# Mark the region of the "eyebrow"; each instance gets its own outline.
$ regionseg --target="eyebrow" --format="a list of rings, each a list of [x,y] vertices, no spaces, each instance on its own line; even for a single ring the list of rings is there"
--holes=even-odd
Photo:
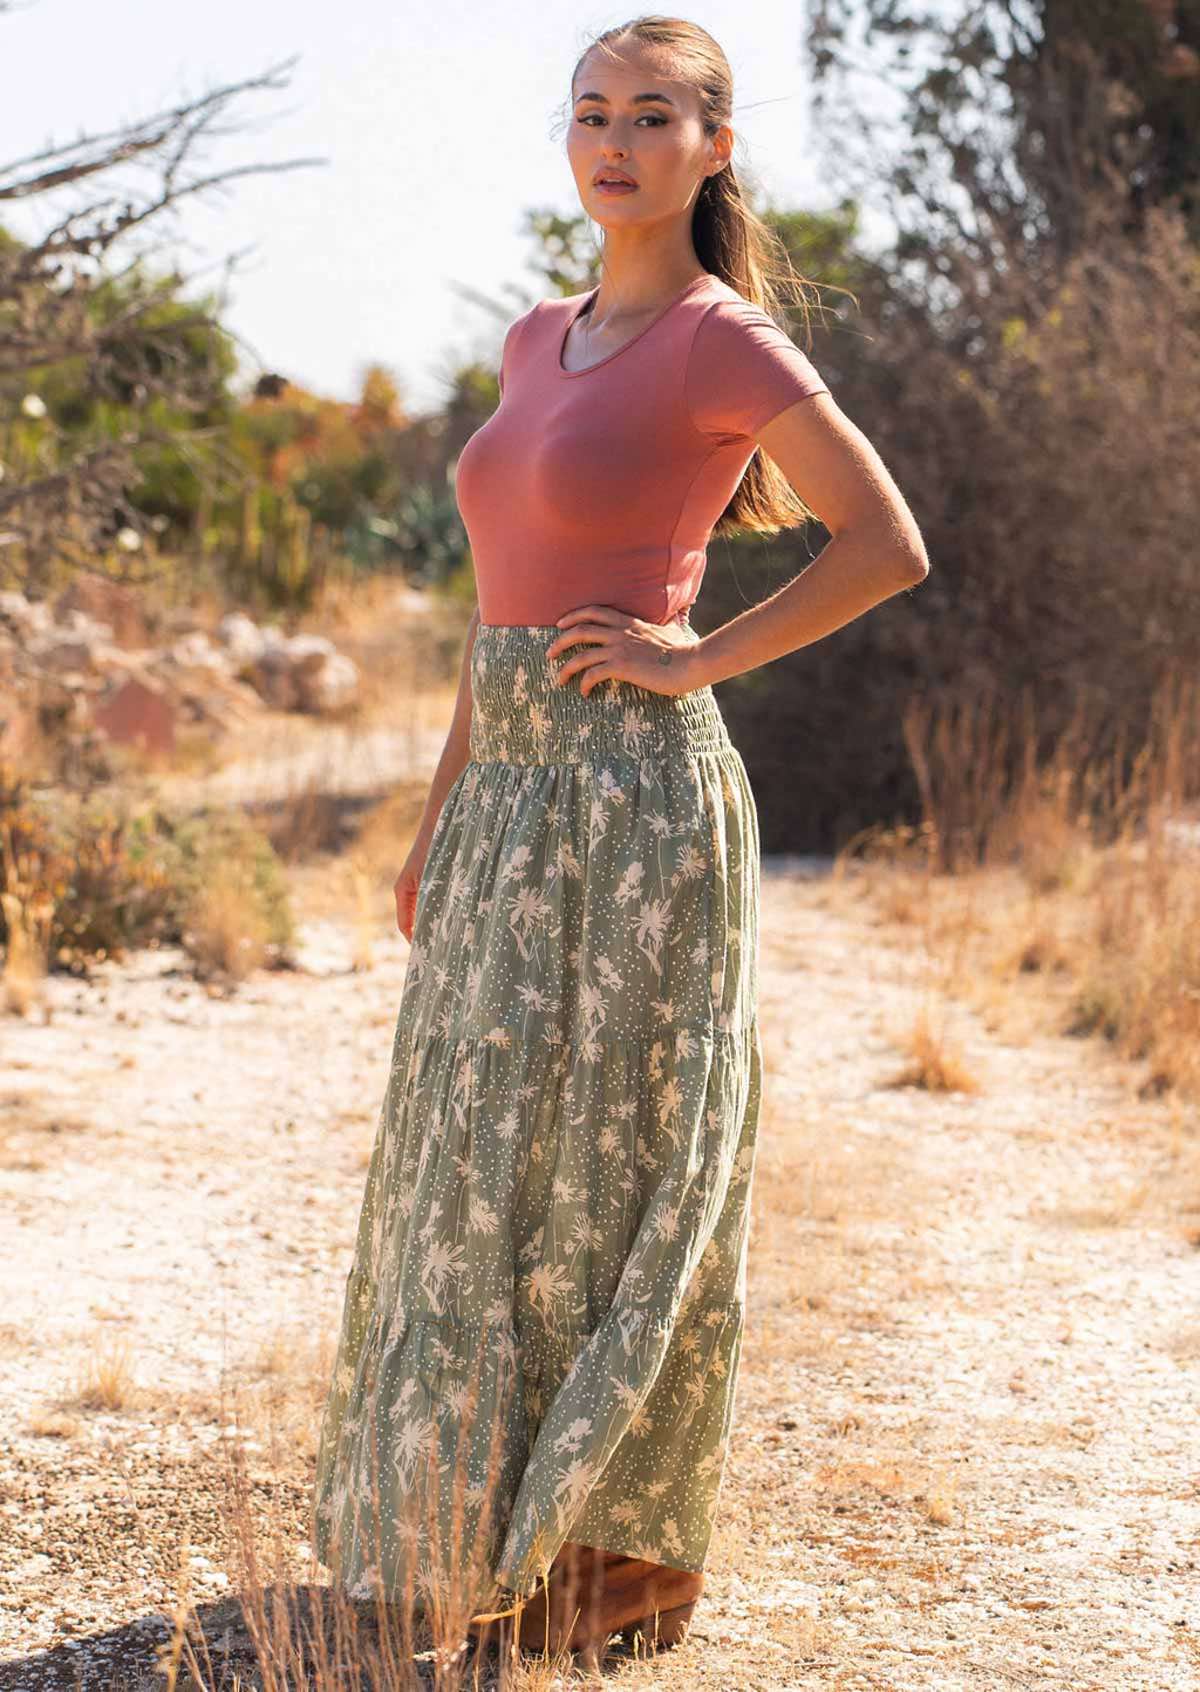
[[[650,102],[659,102],[674,107],[676,103],[664,94],[653,92],[644,92],[631,96],[630,103],[634,104]],[[585,91],[575,97],[575,104],[585,100],[590,100],[609,105],[607,98],[601,93],[597,91]]]

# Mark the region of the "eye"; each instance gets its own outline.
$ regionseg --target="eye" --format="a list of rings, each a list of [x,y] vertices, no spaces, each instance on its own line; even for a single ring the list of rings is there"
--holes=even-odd
[[[654,113],[644,113],[635,122],[640,123],[649,120],[653,126],[664,126],[668,120],[660,114]],[[592,127],[596,126],[590,120],[596,119],[603,123],[603,114],[596,112],[581,115],[577,120],[580,124]]]

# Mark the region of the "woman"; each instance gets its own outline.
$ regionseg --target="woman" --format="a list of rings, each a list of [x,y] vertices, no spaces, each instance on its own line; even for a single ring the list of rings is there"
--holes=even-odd
[[[314,1512],[316,1552],[353,1594],[450,1606],[479,1633],[495,1615],[520,1612],[522,1641],[586,1649],[657,1614],[660,1639],[682,1637],[700,1591],[729,1439],[743,1323],[747,1233],[763,1062],[756,1019],[759,836],[754,800],[710,685],[818,639],[926,574],[918,529],[876,452],[837,407],[820,375],[765,309],[770,236],[745,205],[731,166],[731,77],[724,54],[700,27],[653,17],[605,33],[583,54],[573,78],[569,158],[584,209],[605,229],[599,287],[539,303],[510,326],[502,347],[500,406],[460,454],[456,486],[479,586],[453,723],[415,846],[396,884],[398,920],[411,948],[320,1443]],[[803,487],[833,537],[816,562],[780,592],[701,639],[687,625],[717,521],[773,532],[807,513],[792,485]]]

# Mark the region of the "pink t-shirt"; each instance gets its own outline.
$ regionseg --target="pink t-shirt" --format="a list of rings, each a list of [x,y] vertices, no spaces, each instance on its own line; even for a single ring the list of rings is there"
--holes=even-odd
[[[712,274],[695,279],[626,344],[579,371],[564,370],[560,356],[568,328],[595,292],[542,300],[509,326],[502,349],[500,406],[466,443],[457,463],[456,498],[472,550],[481,622],[491,624],[549,624],[580,604],[606,604],[656,624],[669,621],[695,602],[706,567],[708,539],[755,450],[754,432],[794,402],[829,388],[812,364],[768,314]]]

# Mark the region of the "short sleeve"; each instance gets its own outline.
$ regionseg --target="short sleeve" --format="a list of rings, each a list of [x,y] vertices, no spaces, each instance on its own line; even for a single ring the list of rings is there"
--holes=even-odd
[[[702,316],[691,344],[685,379],[686,402],[695,428],[711,437],[736,436],[752,438],[756,431],[796,401],[830,389],[810,360],[762,308],[744,299],[716,301]]]

